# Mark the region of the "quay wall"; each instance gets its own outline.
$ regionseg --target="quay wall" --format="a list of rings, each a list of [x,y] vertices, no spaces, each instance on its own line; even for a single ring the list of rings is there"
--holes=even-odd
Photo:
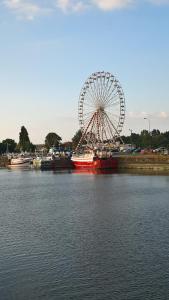
[[[118,168],[121,169],[135,169],[150,170],[169,171],[169,155],[146,155],[140,154],[142,155],[130,155],[118,156]]]
[[[129,169],[138,170],[146,170],[165,171],[169,171],[169,155],[158,155],[156,154],[152,155],[145,154],[147,155],[141,154],[139,155],[121,155],[117,156],[118,164],[118,169],[121,170]],[[45,166],[47,165],[42,166],[41,165],[42,169],[65,168],[72,168],[72,166],[71,161],[67,161],[63,160],[65,161],[63,164],[63,161],[55,163],[54,164],[51,168],[51,166]],[[8,162],[8,158],[5,156],[0,156],[0,168],[3,168],[7,166]],[[33,166],[36,167],[38,166]]]
[[[8,163],[8,158],[5,156],[0,156],[0,168],[2,168],[6,167],[6,166]]]

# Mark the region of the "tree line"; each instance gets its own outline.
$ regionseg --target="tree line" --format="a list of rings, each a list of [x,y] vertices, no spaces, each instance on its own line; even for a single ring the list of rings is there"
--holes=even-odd
[[[125,144],[131,144],[138,148],[138,147],[143,148],[152,148],[154,149],[160,147],[164,147],[169,148],[169,131],[162,133],[157,129],[153,129],[150,133],[146,130],[142,130],[140,134],[132,132],[131,135],[126,136],[122,136],[122,139]],[[8,152],[12,153],[13,152],[35,152],[36,146],[32,143],[31,143],[27,129],[23,125],[19,134],[19,142],[17,143],[12,139],[8,138],[4,140],[0,143],[0,154]],[[53,132],[48,133],[46,137],[45,136],[45,140],[44,147],[48,150],[52,147],[60,147],[63,149],[75,149],[82,135],[81,130],[78,130],[73,137],[71,141],[62,144],[62,138],[57,134]]]
[[[132,144],[136,146],[138,149],[138,147],[143,148],[150,148],[155,149],[159,147],[164,147],[169,148],[169,131],[163,132],[164,133],[160,132],[161,131],[157,129],[153,129],[150,133],[146,130],[142,130],[140,134],[139,134],[132,132],[131,135],[127,136],[122,136],[122,138],[125,144]]]
[[[28,152],[30,153],[35,152],[36,148],[36,145],[32,144],[34,143],[31,143],[27,129],[23,126],[22,125],[19,135],[19,142],[17,143],[16,144],[15,140],[8,138],[0,142],[0,154],[8,153],[21,152]],[[58,134],[52,132],[48,134],[47,135],[45,139],[45,146],[48,151],[52,146],[58,147],[62,139]]]

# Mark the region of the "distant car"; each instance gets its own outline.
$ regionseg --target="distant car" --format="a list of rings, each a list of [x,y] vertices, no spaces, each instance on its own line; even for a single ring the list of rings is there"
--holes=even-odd
[[[152,151],[149,149],[148,149],[144,148],[146,149],[141,149],[140,153],[143,154],[150,154]]]
[[[153,152],[157,153],[161,153],[167,155],[168,153],[168,149],[164,147],[160,147],[153,150]]]
[[[133,150],[133,153],[140,153],[141,152],[141,148],[137,148]]]

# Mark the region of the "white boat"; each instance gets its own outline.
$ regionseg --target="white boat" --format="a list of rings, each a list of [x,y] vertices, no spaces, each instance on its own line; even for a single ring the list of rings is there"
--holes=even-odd
[[[32,159],[32,158],[21,157],[17,157],[15,158],[11,158],[10,163],[8,166],[9,167],[23,167],[30,166]]]

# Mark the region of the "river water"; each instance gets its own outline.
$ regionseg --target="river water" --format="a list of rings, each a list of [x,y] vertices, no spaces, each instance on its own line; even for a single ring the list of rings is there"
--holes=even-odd
[[[82,173],[26,171],[16,171],[0,170],[0,299],[5,300],[49,299],[66,300],[107,300],[111,299],[115,300],[168,299],[169,295],[169,176],[140,175],[128,174],[94,174]]]

